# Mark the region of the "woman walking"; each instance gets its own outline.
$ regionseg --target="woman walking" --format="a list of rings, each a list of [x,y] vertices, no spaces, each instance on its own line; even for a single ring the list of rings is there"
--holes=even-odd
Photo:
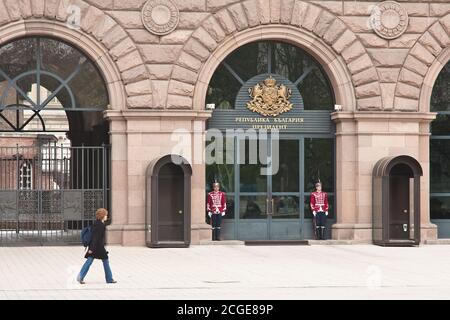
[[[105,274],[105,278],[107,283],[117,283],[113,278],[111,269],[109,264],[108,253],[105,248],[105,232],[106,228],[105,223],[108,217],[108,212],[105,208],[101,208],[96,211],[96,220],[92,227],[92,237],[85,256],[86,260],[76,280],[81,284],[85,284],[84,279],[89,270],[90,267],[95,259],[102,259]]]

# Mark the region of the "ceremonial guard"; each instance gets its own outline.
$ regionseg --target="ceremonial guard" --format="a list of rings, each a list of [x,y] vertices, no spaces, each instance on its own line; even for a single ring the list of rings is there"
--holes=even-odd
[[[316,235],[316,239],[321,240],[325,240],[325,232],[326,218],[328,215],[329,204],[328,203],[328,197],[327,193],[322,191],[322,185],[320,181],[315,184],[316,191],[311,193],[310,200],[310,205],[315,221]]]
[[[207,198],[207,210],[208,214],[211,219],[212,233],[212,241],[220,241],[220,237],[221,223],[222,218],[226,213],[227,208],[226,207],[226,194],[220,191],[220,184],[216,182],[213,185],[213,191],[209,192]]]

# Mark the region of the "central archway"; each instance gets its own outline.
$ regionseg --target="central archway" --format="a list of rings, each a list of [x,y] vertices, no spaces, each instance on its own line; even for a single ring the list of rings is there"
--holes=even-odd
[[[328,231],[335,220],[334,199],[335,146],[334,129],[330,114],[334,109],[335,99],[333,90],[328,78],[321,65],[314,57],[301,48],[284,41],[257,41],[244,44],[227,56],[215,71],[209,84],[206,102],[216,106],[211,119],[207,121],[206,174],[206,191],[210,191],[213,182],[218,181],[227,195],[227,213],[223,222],[222,238],[232,240],[298,240],[314,238],[312,213],[309,208],[309,199],[317,179],[321,180],[330,200]],[[282,112],[266,112],[279,103],[284,105]]]
[[[342,105],[345,111],[352,111],[357,110],[357,103],[354,88],[352,84],[352,77],[343,58],[338,55],[327,45],[322,41],[310,33],[298,28],[284,25],[266,25],[242,31],[237,33],[223,42],[212,54],[210,58],[204,63],[200,71],[195,89],[193,100],[194,109],[200,109],[204,108],[204,100],[207,94],[207,89],[210,81],[215,71],[223,60],[233,52],[243,45],[253,42],[260,41],[280,40],[291,44],[304,50],[317,60],[326,74],[332,86],[335,97],[336,104]]]

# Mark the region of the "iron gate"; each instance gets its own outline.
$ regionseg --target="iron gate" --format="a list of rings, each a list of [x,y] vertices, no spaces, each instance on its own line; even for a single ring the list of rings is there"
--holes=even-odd
[[[71,147],[49,144],[41,146],[32,146],[0,147],[0,245],[39,245],[76,244],[80,243],[80,233],[82,228],[93,223],[96,209],[101,207],[109,208],[110,196],[110,146],[92,147]]]

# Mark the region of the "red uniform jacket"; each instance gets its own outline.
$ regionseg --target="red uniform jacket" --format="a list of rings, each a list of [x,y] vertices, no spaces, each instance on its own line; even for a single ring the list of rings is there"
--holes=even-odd
[[[207,211],[212,213],[213,214],[220,214],[225,213],[227,208],[226,205],[226,194],[223,192],[219,191],[217,192],[213,191],[208,193],[207,200]]]
[[[329,208],[328,200],[328,196],[326,192],[312,192],[310,198],[310,202],[311,210],[314,212],[327,212]]]

